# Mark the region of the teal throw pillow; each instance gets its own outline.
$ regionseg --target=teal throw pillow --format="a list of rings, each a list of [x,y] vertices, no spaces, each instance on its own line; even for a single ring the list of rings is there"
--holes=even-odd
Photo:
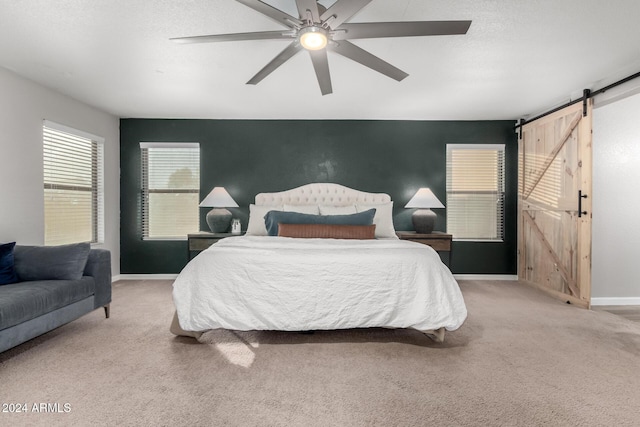
[[[16,242],[10,242],[12,243],[0,244],[0,285],[4,285],[9,284],[16,283],[18,280],[15,269],[14,260],[14,255],[13,253]]]

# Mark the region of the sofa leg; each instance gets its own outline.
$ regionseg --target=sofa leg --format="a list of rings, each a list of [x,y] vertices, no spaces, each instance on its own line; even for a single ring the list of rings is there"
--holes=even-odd
[[[110,304],[107,304],[107,305],[103,307],[105,311],[105,315],[107,319],[108,318],[110,317]]]

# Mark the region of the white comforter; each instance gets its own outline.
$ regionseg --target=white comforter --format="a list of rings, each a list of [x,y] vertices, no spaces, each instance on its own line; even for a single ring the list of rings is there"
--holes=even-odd
[[[413,242],[398,240],[361,240],[303,239],[246,236],[223,239],[193,259],[174,282],[173,296],[180,325],[185,331],[201,331],[220,328],[235,330],[326,330],[367,327],[415,328],[421,330],[432,330],[444,327],[448,330],[456,330],[466,318],[467,312],[458,284],[432,248]]]

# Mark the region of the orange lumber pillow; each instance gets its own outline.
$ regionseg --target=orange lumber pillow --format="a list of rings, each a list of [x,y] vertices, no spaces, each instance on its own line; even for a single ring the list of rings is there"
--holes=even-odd
[[[278,223],[278,236],[300,238],[322,238],[345,239],[375,239],[375,225],[345,225],[323,224],[292,224]]]

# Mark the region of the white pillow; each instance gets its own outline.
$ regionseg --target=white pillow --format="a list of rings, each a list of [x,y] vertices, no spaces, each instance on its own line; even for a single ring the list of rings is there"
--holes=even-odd
[[[319,209],[318,205],[291,205],[285,204],[283,210],[285,211],[317,215],[319,214]]]
[[[355,205],[340,206],[320,205],[319,207],[319,211],[321,215],[343,215],[359,213],[358,212]]]
[[[357,213],[371,209],[375,207],[376,211],[373,222],[376,226],[375,233],[375,238],[387,238],[398,239],[393,224],[393,202],[371,205],[356,205]]]
[[[272,206],[249,204],[249,218],[247,228],[246,235],[261,236],[268,236],[268,233],[266,229],[264,217],[268,212],[273,210],[282,211],[284,206],[280,205]]]

